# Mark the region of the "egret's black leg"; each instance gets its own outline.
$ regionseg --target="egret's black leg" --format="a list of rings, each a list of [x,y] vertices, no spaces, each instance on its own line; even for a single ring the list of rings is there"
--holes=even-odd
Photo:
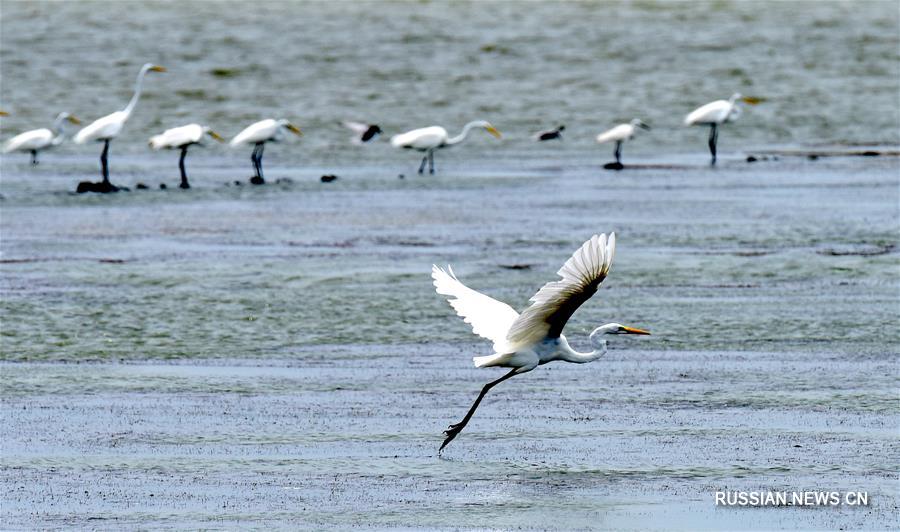
[[[251,154],[251,161],[253,166],[254,172],[254,176],[259,176],[259,170],[257,158],[258,156],[259,146],[257,143],[254,148]]]
[[[185,189],[189,189],[190,187],[186,174],[185,167],[184,163],[188,148],[187,144],[181,148],[181,152],[179,162],[179,167],[181,175],[181,179],[180,188]]]
[[[718,125],[714,122],[711,126],[709,138],[709,147],[712,157],[711,161],[711,165],[715,165],[716,161],[716,148],[718,132]]]
[[[264,182],[262,163],[263,154],[265,143],[259,143],[258,145],[259,149],[257,157],[257,175],[259,178],[259,184],[263,184]]]
[[[420,174],[420,175],[424,173],[425,166],[427,162],[428,158],[428,155],[426,151],[426,155],[423,158],[419,168],[418,170],[418,174]]]
[[[488,383],[483,388],[481,392],[463,419],[459,423],[450,425],[445,432],[446,437],[439,450],[439,453],[459,434],[469,421],[483,398],[490,389],[501,382],[514,376],[519,368],[514,368],[508,373],[496,380]]]
[[[622,141],[617,141],[616,144],[614,155],[615,155],[616,163],[621,164],[621,153]]]
[[[104,148],[101,155],[101,161],[103,181],[104,185],[109,185],[108,158],[107,160],[110,141],[111,140],[107,139],[104,142]]]
[[[36,150],[32,150],[30,151],[31,155],[31,164],[34,165],[38,165],[37,152]]]
[[[429,150],[428,152],[429,164],[429,170],[430,174],[434,175],[434,150]]]

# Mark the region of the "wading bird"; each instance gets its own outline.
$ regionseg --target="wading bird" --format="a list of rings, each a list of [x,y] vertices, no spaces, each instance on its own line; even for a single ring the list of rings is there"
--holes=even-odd
[[[565,129],[565,125],[561,125],[557,127],[552,129],[541,131],[532,135],[532,139],[538,141],[545,141],[557,139],[562,141],[562,133]]]
[[[83,144],[91,141],[104,142],[104,147],[100,157],[103,179],[102,184],[105,189],[113,191],[118,189],[109,183],[108,158],[107,160],[110,141],[118,135],[134,110],[139,100],[145,75],[149,72],[166,72],[166,68],[148,63],[141,68],[136,80],[135,90],[130,102],[123,110],[112,113],[96,120],[83,128],[75,135],[74,140],[77,144]]]
[[[183,189],[189,189],[190,187],[186,174],[184,163],[188,148],[193,145],[198,145],[203,146],[203,141],[207,135],[220,142],[224,142],[224,139],[210,128],[196,123],[166,130],[162,133],[154,136],[149,139],[149,144],[151,148],[155,150],[166,149],[180,149],[179,167],[181,175],[181,182],[179,187]]]
[[[230,142],[230,146],[235,147],[246,145],[255,145],[251,157],[254,168],[255,174],[249,181],[253,184],[264,184],[262,165],[263,150],[266,142],[281,142],[284,137],[284,130],[287,130],[299,136],[303,135],[301,130],[285,119],[265,119],[249,126],[235,136]]]
[[[375,139],[383,132],[377,124],[371,124],[349,121],[342,121],[341,124],[345,127],[353,131],[355,135],[351,141],[355,144],[363,144]]]
[[[604,132],[597,135],[596,140],[597,143],[615,142],[615,148],[614,155],[616,160],[614,165],[606,165],[610,168],[620,169],[624,167],[621,162],[621,148],[624,141],[633,139],[638,127],[646,130],[650,130],[649,126],[639,119],[636,118],[627,123],[620,124]]]
[[[741,114],[741,109],[737,104],[738,100],[751,105],[759,104],[763,99],[751,97],[744,97],[739,93],[735,93],[727,100],[718,100],[701,106],[687,115],[684,121],[684,126],[701,125],[710,125],[710,131],[708,143],[711,155],[711,165],[715,165],[717,157],[716,151],[719,126],[727,122],[736,120]]]
[[[458,423],[450,425],[445,432],[446,437],[438,452],[443,450],[464,428],[488,391],[499,383],[516,375],[528,372],[543,364],[557,360],[575,363],[587,363],[604,356],[607,351],[606,334],[651,334],[647,331],[612,323],[597,328],[589,335],[593,352],[581,353],[571,348],[561,331],[575,310],[593,295],[609,272],[615,251],[615,233],[610,233],[608,240],[605,234],[595,235],[579,248],[557,273],[563,279],[545,284],[530,300],[532,304],[520,314],[508,305],[467,287],[458,280],[450,267],[446,270],[433,265],[432,275],[437,293],[453,299],[447,299],[459,316],[471,325],[474,333],[493,342],[494,355],[473,357],[474,364],[477,368],[498,366],[512,369],[502,377],[486,384],[464,418]]]
[[[56,118],[51,129],[44,128],[27,131],[20,134],[8,140],[5,144],[3,149],[3,153],[8,153],[16,151],[26,152],[30,152],[31,156],[31,163],[34,165],[38,164],[38,152],[57,146],[63,142],[65,138],[64,123],[67,121],[73,124],[80,124],[80,120],[66,112],[61,112]]]
[[[425,153],[417,173],[422,175],[427,161],[429,165],[429,172],[434,175],[434,160],[433,155],[435,150],[452,146],[465,140],[471,129],[476,127],[484,129],[496,138],[501,138],[501,133],[487,121],[474,121],[465,125],[460,134],[449,139],[447,131],[443,127],[435,126],[417,129],[404,133],[396,135],[391,138],[391,145],[396,148],[411,149]]]

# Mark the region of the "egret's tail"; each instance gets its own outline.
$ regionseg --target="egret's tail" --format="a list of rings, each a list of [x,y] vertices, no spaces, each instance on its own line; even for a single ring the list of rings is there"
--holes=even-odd
[[[497,366],[503,366],[513,354],[512,353],[498,354],[500,353],[492,355],[473,357],[474,366],[478,368]]]

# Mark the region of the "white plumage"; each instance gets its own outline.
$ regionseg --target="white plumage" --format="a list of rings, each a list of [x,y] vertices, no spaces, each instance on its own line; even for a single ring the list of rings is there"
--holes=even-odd
[[[429,162],[430,173],[434,174],[434,165],[433,154],[435,150],[448,147],[464,141],[473,127],[482,128],[497,138],[501,138],[501,133],[488,122],[479,120],[467,123],[460,134],[451,138],[444,127],[434,126],[417,129],[393,136],[390,142],[393,147],[398,148],[411,149],[426,152],[418,171],[419,175],[424,172],[425,164]]]
[[[203,144],[203,141],[207,135],[218,140],[222,140],[220,136],[208,127],[194,123],[191,124],[166,130],[162,133],[154,136],[149,139],[149,144],[154,150],[167,149],[174,149],[197,144]]]
[[[63,142],[65,138],[64,123],[67,121],[74,124],[80,124],[80,120],[66,112],[62,112],[57,115],[52,128],[44,128],[27,131],[20,134],[10,139],[4,144],[3,153],[8,153],[18,151],[32,153],[32,163],[37,165],[37,156],[38,152],[57,146]]]
[[[506,304],[467,287],[458,280],[449,265],[446,271],[434,265],[432,275],[437,293],[443,295],[453,297],[447,300],[458,314],[467,323],[471,325],[474,333],[493,342],[493,349],[497,352],[503,352],[507,350],[507,334],[519,315],[513,308]]]
[[[616,142],[614,154],[619,169],[621,169],[621,152],[622,144],[627,140],[631,140],[635,135],[637,128],[641,128],[647,130],[651,129],[644,122],[636,118],[627,123],[620,124],[596,136],[596,143]]]
[[[233,137],[230,142],[230,146],[235,147],[243,145],[252,145],[267,142],[279,142],[283,140],[285,136],[285,130],[289,130],[299,135],[300,130],[294,126],[286,119],[265,119],[252,124]]]
[[[694,110],[685,117],[684,126],[701,125],[722,124],[737,119],[741,112],[736,103],[742,97],[740,93],[734,93],[729,100],[717,100],[704,105]]]
[[[739,93],[735,93],[727,100],[718,100],[702,106],[693,111],[686,116],[684,122],[684,126],[703,125],[710,125],[710,130],[708,144],[711,155],[711,164],[715,165],[717,157],[717,147],[718,129],[722,124],[736,120],[741,115],[741,108],[736,104],[739,100],[752,105],[759,103],[764,100],[759,98],[749,97],[744,97]]]
[[[301,130],[285,119],[265,119],[250,125],[240,132],[231,140],[230,145],[234,147],[245,145],[254,145],[254,149],[251,155],[251,160],[254,167],[255,174],[249,181],[253,184],[264,184],[262,165],[262,157],[266,142],[280,142],[285,136],[285,130],[290,131],[298,136],[302,135]]]
[[[441,450],[454,438],[468,422],[484,395],[495,385],[515,375],[530,371],[540,365],[557,360],[578,363],[590,362],[604,356],[607,350],[606,341],[601,338],[604,334],[650,334],[645,331],[613,323],[596,328],[590,335],[593,352],[579,353],[570,347],[562,331],[572,314],[595,293],[608,274],[615,255],[615,234],[611,233],[608,238],[605,234],[595,235],[581,246],[557,272],[562,279],[545,284],[530,300],[532,304],[520,314],[508,305],[465,286],[456,277],[450,268],[446,270],[433,265],[432,275],[437,293],[445,296],[458,315],[471,325],[474,333],[492,341],[494,354],[472,358],[476,368],[498,366],[512,368],[510,372],[485,386],[478,398],[462,421],[449,427]]]
[[[74,143],[83,144],[91,141],[104,142],[104,148],[101,154],[101,171],[103,179],[102,183],[110,191],[119,190],[110,184],[107,158],[110,143],[121,131],[133,112],[139,100],[145,75],[149,72],[166,72],[163,67],[148,63],[143,65],[136,79],[134,94],[128,104],[123,110],[114,112],[96,120],[79,131],[74,138]]]

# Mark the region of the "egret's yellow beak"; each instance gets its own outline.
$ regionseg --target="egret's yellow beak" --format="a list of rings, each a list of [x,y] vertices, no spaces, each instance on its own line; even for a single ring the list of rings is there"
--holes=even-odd
[[[742,97],[741,100],[745,103],[751,105],[756,105],[761,103],[765,101],[765,98],[759,97],[752,97],[748,96],[746,97]]]
[[[217,133],[211,130],[207,132],[208,135],[214,139],[220,142],[225,142],[225,139]]]
[[[158,72],[167,72],[167,69],[164,67],[156,65],[153,65],[149,70],[149,71]]]
[[[499,139],[503,137],[502,136],[500,132],[495,128],[494,127],[489,125],[485,128],[490,134]]]
[[[648,331],[647,331],[640,329],[624,326],[620,329],[628,334],[648,335],[652,334]]]
[[[297,127],[292,124],[288,124],[284,126],[290,131],[299,136],[302,136],[302,131]]]
[[[71,123],[77,125],[81,124],[81,120],[76,117],[72,115],[68,115],[67,120]]]
[[[1,110],[0,111],[0,116],[9,116],[9,113],[5,111]]]

